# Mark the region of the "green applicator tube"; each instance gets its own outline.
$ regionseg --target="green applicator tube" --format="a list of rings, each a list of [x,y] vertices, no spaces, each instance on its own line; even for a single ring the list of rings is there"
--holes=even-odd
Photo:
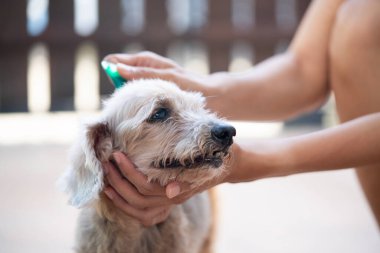
[[[121,88],[127,81],[122,77],[120,75],[117,70],[117,65],[113,63],[106,61],[102,61],[101,64],[102,67],[106,73],[114,87],[117,89]]]

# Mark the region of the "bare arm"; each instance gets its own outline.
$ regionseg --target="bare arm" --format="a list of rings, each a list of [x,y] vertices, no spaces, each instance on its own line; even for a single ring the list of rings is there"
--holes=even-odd
[[[288,50],[285,54],[270,58],[239,77],[223,86],[219,85],[211,93],[220,94],[214,99],[210,99],[210,107],[222,112],[231,118],[243,119],[270,120],[276,119],[281,120],[312,110],[321,105],[325,100],[329,92],[328,77],[328,47],[332,28],[334,24],[336,13],[343,0],[321,0],[312,2]]]
[[[153,77],[172,80],[184,89],[203,92],[207,98],[209,108],[220,113],[229,119],[260,120],[283,120],[316,108],[324,102],[329,92],[327,65],[328,65],[328,46],[331,32],[337,10],[343,0],[317,0],[312,3],[303,20],[287,52],[281,55],[273,57],[259,64],[248,71],[240,74],[218,73],[203,77],[187,72],[171,61],[167,59],[151,53],[142,53],[134,55],[110,55],[106,59],[120,63],[119,72],[127,79],[149,78]]]
[[[349,168],[364,165],[380,163],[380,113],[376,113],[361,117],[332,128],[301,136],[271,141],[266,141],[259,143],[251,143],[247,145],[242,144],[235,152],[236,158],[236,162],[231,168],[231,173],[225,180],[231,182],[251,181],[256,179],[275,176],[281,176],[314,171],[320,171]]]

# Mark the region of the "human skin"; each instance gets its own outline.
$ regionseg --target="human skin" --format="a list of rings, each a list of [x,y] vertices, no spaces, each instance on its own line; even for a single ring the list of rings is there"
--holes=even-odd
[[[228,119],[251,120],[284,120],[318,108],[325,102],[332,91],[335,95],[337,109],[342,125],[306,135],[291,138],[250,143],[235,143],[232,148],[233,161],[224,175],[195,189],[188,185],[172,182],[165,188],[153,183],[147,184],[144,176],[138,173],[124,154],[116,154],[120,162],[119,166],[125,178],[118,174],[111,164],[105,165],[111,187],[104,190],[118,207],[147,225],[155,224],[162,221],[167,217],[172,204],[181,203],[196,193],[225,182],[245,182],[269,177],[289,175],[299,173],[356,167],[358,176],[376,217],[380,220],[380,112],[380,2],[375,0],[317,0],[312,2],[287,52],[271,58],[241,74],[218,73],[206,76],[195,75],[186,71],[170,60],[151,53],[143,53],[132,55],[120,54],[107,56],[106,60],[117,62],[119,72],[125,79],[158,78],[174,81],[183,89],[203,92],[207,100],[207,107]]]

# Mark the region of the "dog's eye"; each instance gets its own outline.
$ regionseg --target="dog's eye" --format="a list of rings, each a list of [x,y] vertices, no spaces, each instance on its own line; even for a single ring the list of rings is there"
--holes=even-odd
[[[169,116],[169,109],[165,108],[159,108],[159,109],[155,111],[151,117],[149,118],[149,122],[158,122],[166,120]]]

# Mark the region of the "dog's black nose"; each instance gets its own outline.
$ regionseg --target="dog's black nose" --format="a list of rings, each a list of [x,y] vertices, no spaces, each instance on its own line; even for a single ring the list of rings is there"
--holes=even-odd
[[[214,126],[213,126],[211,130],[211,135],[214,141],[215,141],[224,146],[230,146],[233,142],[232,137],[236,135],[236,130],[233,126],[225,124],[218,124]]]

